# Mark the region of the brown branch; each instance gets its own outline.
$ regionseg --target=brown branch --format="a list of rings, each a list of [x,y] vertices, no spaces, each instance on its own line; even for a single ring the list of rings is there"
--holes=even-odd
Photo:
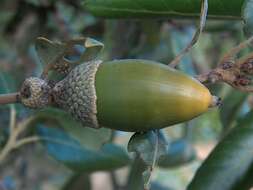
[[[44,139],[40,138],[42,137],[36,136],[29,136],[31,137],[27,137],[20,140],[17,140],[14,147],[13,148],[13,149],[17,149],[24,145],[36,142]]]
[[[26,129],[30,126],[31,122],[33,122],[34,117],[32,116],[20,122],[15,124],[15,126],[13,126],[11,131],[10,132],[9,137],[6,144],[5,145],[0,151],[0,166],[6,158],[13,150],[18,148],[26,144],[35,142],[40,140],[42,139],[36,136],[27,137],[20,139],[19,138],[20,134]],[[12,115],[13,117],[15,116],[13,115]]]
[[[253,52],[252,52],[245,56],[240,58],[236,58],[236,56],[241,50],[245,48],[253,42],[253,36],[251,36],[251,37],[239,44],[226,53],[218,64],[218,66],[207,73],[203,74],[201,74],[195,77],[198,80],[202,83],[214,83],[223,82],[228,84],[234,88],[241,91],[246,92],[253,92],[253,82],[252,78],[253,72]]]
[[[231,61],[233,62],[236,55],[237,54],[243,49],[245,48],[253,42],[253,36],[249,38],[245,41],[244,41],[235,47],[233,48],[223,56],[223,58],[221,59],[219,64],[223,64],[227,62],[231,62]]]
[[[18,103],[19,101],[19,93],[10,93],[8,94],[0,94],[0,105],[14,103]]]
[[[242,63],[240,59],[240,64],[242,65],[249,64],[249,65],[246,71],[244,67],[238,67],[238,64],[235,60],[235,63],[230,65],[229,67],[224,67],[224,64],[219,65],[218,67],[205,74],[201,74],[194,77],[202,83],[217,83],[221,82],[229,84],[229,85],[238,90],[245,92],[253,92],[252,80],[251,78],[253,71],[253,67],[252,63],[244,62]]]

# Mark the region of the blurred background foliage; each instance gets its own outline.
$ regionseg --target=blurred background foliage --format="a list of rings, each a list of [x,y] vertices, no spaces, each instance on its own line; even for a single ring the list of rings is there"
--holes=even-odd
[[[191,40],[198,20],[151,19],[137,20],[139,19],[110,20],[94,17],[81,6],[84,2],[67,0],[58,1],[50,0],[2,0],[0,10],[0,93],[13,92],[18,90],[22,82],[26,77],[39,75],[42,71],[43,66],[38,59],[34,47],[35,39],[39,36],[60,41],[82,36],[95,38],[105,44],[105,48],[100,58],[106,60],[129,58],[139,58],[153,60],[168,64],[179,51]],[[33,121],[22,136],[38,135],[41,139],[41,143],[34,143],[15,150],[0,165],[0,190],[24,189],[29,190],[49,190],[53,189],[72,190],[108,190],[129,189],[136,190],[141,189],[142,173],[146,167],[139,158],[134,158],[134,153],[127,153],[127,144],[132,134],[107,129],[95,130],[81,127],[67,115],[59,110],[49,109],[38,111],[28,109],[16,104],[14,108],[17,113],[17,122],[33,115]],[[159,168],[155,169],[152,181],[151,190],[181,190],[186,188],[200,165],[220,139],[232,128],[243,125],[252,126],[250,111],[253,105],[253,95],[237,91],[225,84],[216,84],[208,86],[212,93],[223,99],[223,105],[219,108],[214,108],[192,121],[164,129],[163,134],[168,144],[164,148],[167,154],[158,161]],[[191,75],[207,72],[216,65],[223,54],[232,47],[245,39],[242,28],[243,24],[241,20],[208,20],[205,29],[198,42],[191,52],[184,57],[178,69]],[[9,135],[10,106],[0,106],[0,147],[4,146]],[[249,134],[253,135],[251,130],[241,134],[243,135]],[[131,150],[138,151],[132,143]],[[138,152],[145,158],[145,151]],[[246,49],[240,53],[245,54],[250,50]],[[248,155],[249,163],[253,156]],[[222,158],[220,163],[222,168]],[[194,183],[190,184],[194,187]]]

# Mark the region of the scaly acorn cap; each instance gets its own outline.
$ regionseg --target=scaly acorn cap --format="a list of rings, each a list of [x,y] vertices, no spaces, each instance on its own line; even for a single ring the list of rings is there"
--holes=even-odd
[[[77,66],[61,81],[57,83],[53,89],[52,95],[53,95],[55,103],[60,107],[65,110],[69,112],[73,116],[84,124],[84,126],[87,126],[95,128],[99,128],[97,116],[97,111],[96,102],[97,100],[95,86],[95,76],[98,68],[102,61],[98,60],[87,62]]]

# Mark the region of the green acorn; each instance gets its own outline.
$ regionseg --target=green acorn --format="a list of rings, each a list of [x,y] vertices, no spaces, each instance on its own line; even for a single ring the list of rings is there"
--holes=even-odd
[[[50,94],[50,105],[54,105],[65,110],[70,113],[77,119],[82,122],[84,126],[95,127],[93,128],[105,127],[125,131],[131,131],[136,132],[162,128],[189,120],[205,112],[211,106],[217,103],[217,99],[213,98],[208,89],[197,80],[181,72],[159,63],[151,61],[143,60],[130,59],[128,60],[118,60],[105,62],[99,61],[90,61],[79,65],[73,68],[66,77],[55,85],[47,94]],[[28,106],[29,97],[21,97],[21,101]],[[45,105],[45,97],[43,97],[43,105]],[[47,93],[39,93],[44,95]]]

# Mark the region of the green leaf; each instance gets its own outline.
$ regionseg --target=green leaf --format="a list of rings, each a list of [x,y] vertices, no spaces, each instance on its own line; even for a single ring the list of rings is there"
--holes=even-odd
[[[50,120],[54,127],[62,128],[67,133],[73,138],[75,139],[82,145],[88,149],[96,150],[100,149],[101,146],[110,140],[112,134],[112,130],[105,128],[97,129],[93,129],[88,127],[84,127],[79,123],[72,118],[69,114],[61,110],[53,108],[50,108],[37,112],[36,116],[35,114],[36,119],[33,123],[46,123]]]
[[[79,45],[83,46],[84,49],[85,47],[85,51],[81,53],[80,60],[76,61],[79,62],[89,61],[95,58],[99,52],[103,49],[104,45],[100,42],[94,39],[90,38],[78,38],[63,42],[54,42],[42,37],[40,37],[36,39],[35,48],[39,57],[41,61],[44,65],[53,64],[57,63],[58,61],[62,59],[73,49],[75,45]]]
[[[51,64],[57,62],[57,59],[59,59],[59,57],[62,57],[65,51],[65,45],[59,42],[53,42],[45,38],[41,37],[38,37],[35,43],[35,48],[37,52],[39,58],[42,64],[46,65]]]
[[[85,62],[90,61],[96,58],[99,52],[103,49],[104,45],[94,39],[90,38],[78,38],[63,42],[53,42],[43,37],[39,37],[36,41],[35,46],[38,56],[40,60],[44,66],[44,70],[42,76],[52,80],[53,79],[61,80],[70,70],[78,64]],[[78,45],[80,46],[78,49]],[[70,59],[67,58],[70,57]]]
[[[249,37],[253,35],[253,10],[252,12],[253,6],[253,0],[246,0],[245,3],[245,5],[243,9],[243,17],[245,25],[244,26],[244,31],[246,36]]]
[[[80,62],[92,60],[92,59],[96,58],[97,55],[104,47],[103,43],[100,42],[94,39],[90,38],[86,38],[84,42],[82,41],[84,40],[80,40],[80,44],[84,43],[84,47],[86,48],[85,53],[82,54],[80,60]]]
[[[138,188],[144,184],[144,189],[148,189],[150,185],[150,181],[152,173],[153,168],[155,165],[157,161],[161,156],[166,154],[167,150],[167,142],[161,131],[147,131],[149,132],[139,133],[135,133],[130,139],[128,145],[128,151],[131,152],[135,152],[136,154],[136,159],[140,159],[143,163],[141,164],[143,165],[138,171],[138,173],[142,172],[142,181],[140,181],[144,183],[137,183]]]
[[[134,190],[142,190],[144,189],[143,172],[148,169],[147,168],[146,164],[138,157],[136,157],[131,166],[131,170],[130,170],[127,183],[127,188],[125,189]]]
[[[143,171],[144,173],[147,169],[147,167],[140,158],[137,157],[134,161],[132,165],[131,164],[131,169],[128,177],[127,186],[126,190],[143,190],[144,188]],[[151,182],[150,190],[171,190],[171,188],[165,187],[160,184],[156,182]],[[150,174],[149,172],[148,175]]]
[[[146,165],[150,166],[152,165],[156,149],[156,143],[158,139],[158,148],[156,160],[157,158],[157,161],[160,157],[161,156],[166,154],[167,150],[167,142],[164,137],[163,134],[159,133],[158,137],[157,134],[153,131],[147,131],[149,132],[141,133],[135,133],[131,138],[129,141],[128,146],[128,151],[131,152],[135,152],[143,161]]]
[[[192,145],[187,140],[183,139],[179,139],[171,142],[166,155],[161,156],[159,160],[158,161],[158,166],[164,168],[168,168],[182,166],[180,165],[186,164],[192,161],[196,158],[196,153]]]
[[[37,132],[42,139],[43,139],[43,143],[49,154],[55,159],[65,165],[69,168],[76,172],[91,172],[105,170],[112,170],[127,165],[130,161],[127,153],[120,147],[116,145],[112,144],[105,144],[100,150],[96,151],[91,150],[84,147],[75,139],[62,130],[57,128],[46,127],[39,125],[37,128]]]
[[[144,171],[143,171],[142,175],[144,186],[144,190],[151,188],[150,187],[149,181],[150,181],[152,174],[152,170],[148,168]]]
[[[238,125],[232,129],[216,147],[204,162],[198,170],[196,174],[191,182],[186,190],[215,190],[248,190],[253,184],[252,178],[253,174],[253,153],[252,149],[253,145],[253,112],[250,112],[243,118],[238,121]]]
[[[38,112],[35,116],[33,123],[33,125],[39,125],[38,129],[38,133],[40,137],[42,137],[45,146],[49,154],[57,160],[73,170],[79,172],[85,171],[88,172],[100,170],[108,170],[117,168],[128,164],[130,160],[127,154],[121,147],[111,144],[104,144],[108,142],[111,136],[111,130],[103,128],[98,130],[84,127],[73,119],[69,114],[58,109],[49,108]],[[40,124],[46,125],[48,127],[41,127]]]
[[[201,8],[201,0],[180,0],[182,1],[174,0],[140,0],[136,1],[128,0],[84,0],[84,5],[88,11],[90,11],[93,15],[98,16],[110,18],[124,18],[128,17],[141,18],[159,17],[157,18],[168,17],[199,17]],[[209,0],[209,9],[208,16],[211,18],[230,18],[241,19],[241,11],[245,0]]]
[[[50,80],[59,81],[63,79],[70,66],[70,62],[63,58],[66,54],[67,49],[66,44],[59,42],[53,42],[45,38],[41,37],[37,38],[37,39],[35,43],[35,49],[39,58],[39,59],[42,64],[44,68],[43,70],[42,77],[44,77]],[[58,71],[60,70],[64,71],[63,73]],[[59,69],[57,71],[56,67],[57,68]]]

